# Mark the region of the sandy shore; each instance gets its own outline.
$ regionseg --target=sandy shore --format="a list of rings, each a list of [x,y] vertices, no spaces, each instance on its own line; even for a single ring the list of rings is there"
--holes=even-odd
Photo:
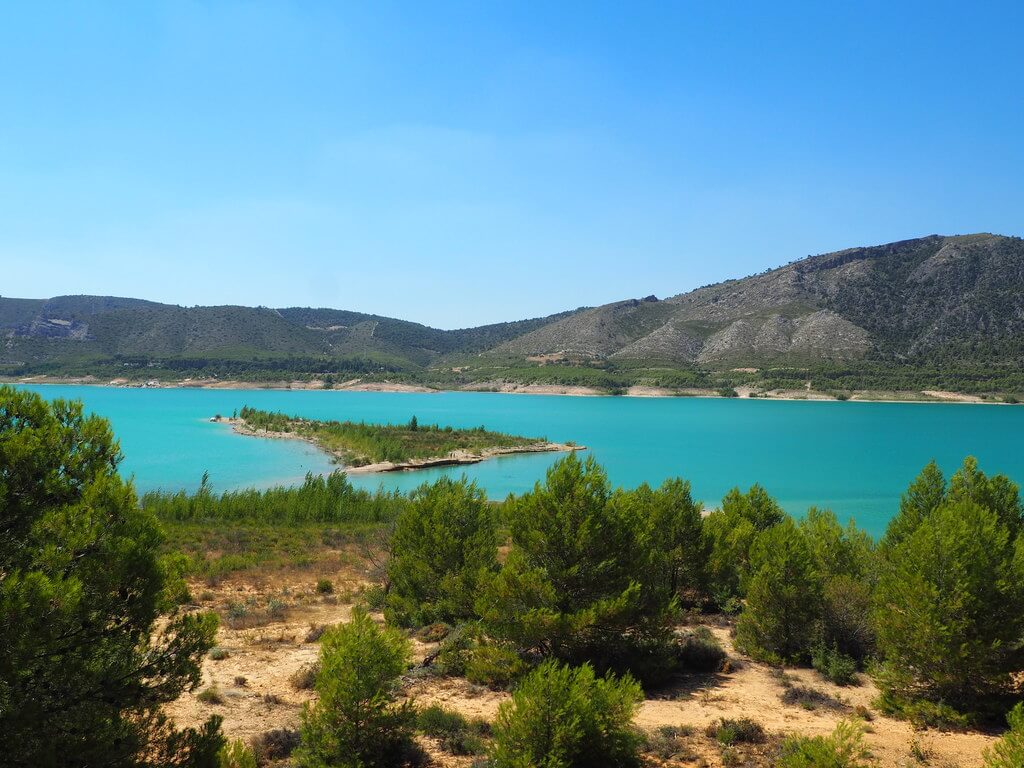
[[[232,430],[240,435],[269,439],[283,439],[304,441],[330,456],[350,474],[361,474],[411,471],[448,466],[472,465],[493,458],[534,453],[587,451],[585,446],[565,443],[539,442],[523,446],[511,447],[497,447],[478,452],[462,451],[453,451],[444,456],[431,457],[400,462],[379,462],[357,466],[344,465],[344,455],[326,449],[310,437],[294,432],[269,432],[253,429],[240,419],[234,418],[213,417],[211,421],[232,426]]]
[[[476,382],[451,389],[441,389],[395,382],[366,382],[359,378],[333,385],[329,391],[414,393],[471,392],[509,394],[602,397],[618,396],[647,398],[670,397],[719,398],[723,397],[717,390],[692,388],[678,390],[659,387],[635,385],[616,395],[587,386],[547,384],[520,384],[509,382]],[[248,382],[239,380],[195,379],[188,378],[173,382],[128,380],[123,378],[100,380],[93,376],[63,378],[42,376],[16,378],[0,376],[0,383],[100,386],[132,388],[168,388],[238,390],[323,390],[328,392],[322,380],[270,382]],[[916,391],[852,391],[846,401],[882,403],[950,403],[988,405],[1006,405],[1010,403],[968,394],[937,390]],[[805,389],[763,391],[756,388],[742,386],[735,388],[739,399],[752,399],[794,401],[836,401],[840,399],[828,393]]]

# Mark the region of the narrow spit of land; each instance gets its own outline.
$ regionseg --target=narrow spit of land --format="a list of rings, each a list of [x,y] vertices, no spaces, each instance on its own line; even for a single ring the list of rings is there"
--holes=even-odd
[[[218,415],[212,421],[231,424],[236,433],[251,436],[306,440],[338,460],[350,473],[388,472],[477,463],[492,457],[537,452],[566,452],[586,449],[573,443],[554,443],[542,437],[526,437],[491,431],[482,426],[468,429],[419,424],[415,416],[406,424],[370,424],[363,422],[315,420],[245,407],[229,419]]]

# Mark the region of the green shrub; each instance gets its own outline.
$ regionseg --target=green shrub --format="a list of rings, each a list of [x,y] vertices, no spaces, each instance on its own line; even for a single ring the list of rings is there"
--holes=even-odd
[[[391,588],[387,596],[385,612],[388,620],[403,626],[419,626],[440,621],[455,623],[474,618],[473,606],[481,578],[497,569],[497,531],[493,513],[482,490],[465,479],[442,478],[430,485],[425,484],[411,494],[411,503],[398,516],[391,542],[392,555],[386,567]]]
[[[916,728],[930,728],[961,729],[970,725],[973,719],[971,715],[965,713],[943,702],[936,702],[925,699],[915,699],[899,696],[884,691],[876,703],[880,710],[887,715],[908,721]]]
[[[334,587],[331,580],[324,578],[319,578],[316,584],[316,593],[324,595],[334,593]]]
[[[382,585],[375,584],[366,588],[361,594],[361,601],[369,611],[380,611],[384,609],[387,598],[387,592]]]
[[[851,685],[856,682],[857,664],[855,660],[839,651],[837,647],[829,648],[823,645],[819,645],[812,652],[812,667],[834,684],[841,686]]]
[[[1024,765],[1024,703],[1018,703],[1007,716],[1009,730],[994,744],[986,751],[985,756],[984,768],[1018,768]]]
[[[410,763],[416,754],[413,738],[415,713],[409,703],[396,704],[395,695],[400,676],[407,666],[410,651],[408,641],[394,630],[379,628],[364,610],[355,608],[350,622],[325,632],[320,645],[321,671],[316,680],[317,702],[303,709],[301,730],[302,742],[293,760],[299,768],[320,768],[324,765],[381,768]]]
[[[417,638],[426,643],[439,643],[445,639],[452,630],[451,626],[442,622],[437,622],[423,627],[416,633]]]
[[[863,742],[863,726],[855,721],[846,720],[839,723],[831,735],[811,737],[793,736],[786,738],[781,745],[780,755],[776,763],[776,768],[865,768],[867,764],[863,760],[869,754]]]
[[[729,746],[740,743],[755,744],[764,742],[766,738],[764,728],[754,720],[746,718],[740,719],[723,719],[709,726],[708,733],[724,746]]]
[[[750,572],[750,549],[758,534],[785,520],[785,513],[775,500],[760,485],[754,485],[745,493],[741,493],[738,488],[731,489],[722,500],[719,510],[714,511],[704,519],[703,528],[711,543],[709,565],[710,591],[720,607],[724,608],[727,601],[743,595]]]
[[[489,726],[485,721],[479,720],[469,721],[459,713],[436,705],[431,705],[417,713],[417,727],[421,732],[438,740],[442,748],[450,754],[464,756],[485,754],[486,746],[483,736],[489,732]]]
[[[473,650],[478,645],[480,637],[480,631],[478,626],[474,624],[467,624],[459,626],[452,630],[440,644],[435,662],[442,674],[453,676],[464,676]]]
[[[258,763],[255,755],[252,750],[245,745],[241,740],[236,739],[224,745],[218,754],[218,768],[257,768]]]
[[[529,670],[529,666],[512,648],[496,645],[479,645],[469,652],[468,660],[465,666],[465,677],[471,682],[497,690],[506,689]]]
[[[681,666],[684,670],[699,672],[719,672],[727,658],[727,654],[721,644],[707,626],[699,626],[686,633],[679,643],[678,654]]]
[[[203,703],[218,705],[223,704],[225,701],[224,697],[219,688],[215,685],[210,685],[196,696],[197,700]]]
[[[210,649],[208,655],[211,660],[217,661],[224,660],[230,657],[230,653],[227,649],[217,646]]]
[[[588,664],[574,668],[547,660],[521,681],[511,700],[501,705],[494,729],[494,742],[491,758],[494,768],[518,768],[529,765],[542,765],[546,768],[582,768],[592,766],[606,766],[610,768],[631,768],[640,764],[638,750],[641,739],[632,726],[633,713],[642,696],[642,688],[629,676],[599,678]]]

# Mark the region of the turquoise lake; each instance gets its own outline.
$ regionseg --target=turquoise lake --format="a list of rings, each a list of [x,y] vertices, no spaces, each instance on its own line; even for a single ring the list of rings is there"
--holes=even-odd
[[[927,461],[934,457],[948,474],[968,455],[975,455],[986,473],[1005,473],[1017,482],[1024,481],[1024,407],[963,405],[671,398],[582,397],[457,393],[420,394],[319,391],[140,389],[54,385],[30,387],[45,397],[81,399],[89,410],[110,419],[125,456],[122,472],[133,476],[139,490],[195,488],[206,470],[216,490],[298,483],[307,472],[330,472],[335,466],[305,442],[244,437],[208,420],[216,413],[228,415],[245,405],[313,418],[399,423],[416,416],[420,422],[471,428],[482,424],[490,429],[583,444],[605,466],[613,484],[627,486],[679,476],[692,481],[694,496],[713,506],[732,487],[761,483],[791,514],[801,514],[810,506],[828,507],[878,536],[898,506],[899,495]],[[558,453],[496,459],[467,467],[381,475],[352,475],[352,481],[359,486],[409,489],[445,473],[466,474],[497,498],[533,487]]]

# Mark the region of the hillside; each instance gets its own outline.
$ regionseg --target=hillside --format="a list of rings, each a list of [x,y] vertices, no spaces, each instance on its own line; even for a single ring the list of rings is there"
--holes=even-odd
[[[897,387],[885,379],[912,377],[911,386],[963,388],[1001,377],[1004,390],[1024,389],[1014,378],[1024,360],[1024,239],[982,234],[962,236],[934,236],[807,257],[761,274],[709,286],[661,300],[651,296],[539,318],[456,330],[442,330],[396,318],[325,308],[180,307],[127,298],[68,296],[43,300],[0,298],[0,374],[107,375],[174,377],[196,373],[257,380],[333,375],[402,378],[441,387],[493,380],[556,381],[612,388],[643,382],[666,386],[735,386],[737,369],[758,368],[763,376],[809,379],[808,371],[827,372],[834,388],[851,387],[851,370],[859,382],[867,371],[880,389]]]
[[[813,364],[827,362],[869,360],[900,362],[1018,363],[1024,350],[1024,240],[990,235],[930,237],[815,256],[757,275],[710,286],[666,299],[619,302],[579,313],[502,344],[496,352],[529,356],[563,354],[571,357],[673,362],[710,367]]]

